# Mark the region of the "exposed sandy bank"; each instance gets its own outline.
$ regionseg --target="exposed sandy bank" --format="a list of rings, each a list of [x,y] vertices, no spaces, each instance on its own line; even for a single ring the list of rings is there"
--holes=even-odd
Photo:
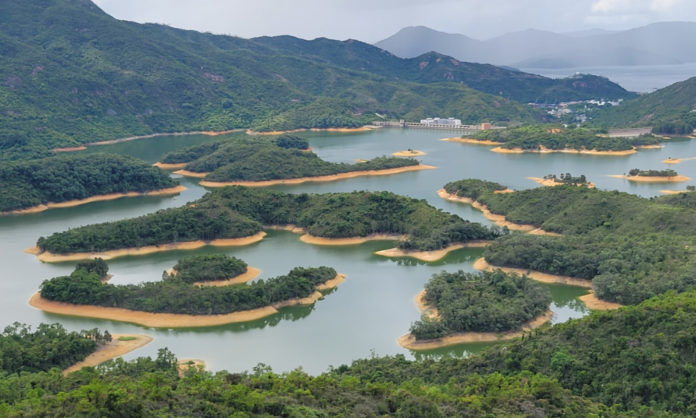
[[[56,254],[46,251],[42,251],[35,247],[25,250],[25,252],[36,255],[39,260],[45,262],[54,262],[77,261],[96,258],[100,258],[108,260],[120,257],[145,255],[159,252],[177,250],[191,250],[200,248],[208,245],[221,247],[249,245],[262,240],[266,234],[262,231],[258,233],[247,237],[228,239],[218,239],[210,241],[196,241],[184,242],[173,244],[166,244],[155,246],[147,246],[136,248],[128,248],[101,252]]]
[[[536,177],[527,177],[527,179],[534,181],[539,184],[543,186],[549,187],[560,186],[566,184],[566,183],[552,179],[548,179]],[[584,186],[590,188],[594,188],[596,187],[594,183],[588,182],[580,186]]]
[[[432,340],[421,340],[417,341],[414,336],[409,333],[401,337],[397,340],[400,346],[410,350],[430,350],[459,344],[481,342],[492,342],[512,339],[522,336],[524,332],[538,327],[549,321],[554,315],[549,309],[543,314],[522,325],[519,330],[499,333],[495,332],[471,332],[459,333]]]
[[[291,185],[300,184],[306,182],[327,182],[365,176],[376,176],[396,174],[406,172],[423,170],[436,168],[437,167],[421,164],[417,165],[379,170],[354,171],[332,175],[307,177],[288,179],[281,179],[262,181],[239,181],[221,182],[201,181],[200,185],[204,187],[246,186],[247,187],[264,187],[276,185]],[[174,173],[185,175],[181,170]]]
[[[611,175],[608,177],[623,179],[634,182],[664,183],[668,183],[683,182],[690,180],[690,177],[685,176],[681,175],[671,176],[637,176],[615,175]]]
[[[184,169],[180,169],[173,172],[176,174],[188,177],[198,178],[202,178],[206,177],[209,173],[210,172],[197,172],[189,171]]]
[[[483,204],[470,198],[457,196],[449,193],[444,189],[439,189],[437,192],[438,196],[447,200],[468,204],[481,211],[486,218],[501,227],[506,227],[510,230],[513,230],[525,232],[535,235],[560,236],[560,234],[552,232],[546,231],[533,225],[518,224],[507,220],[505,216],[503,215],[494,214]]]
[[[82,145],[80,146],[70,147],[56,148],[52,150],[55,153],[66,152],[70,152],[86,150],[87,148],[86,146]]]
[[[187,163],[170,163],[172,164],[157,162],[152,165],[154,166],[164,170],[177,170],[182,169],[186,167]]]
[[[215,136],[244,131],[241,129],[231,129],[233,130],[217,131],[198,131],[182,132],[164,133],[160,133],[122,138],[117,139],[94,142],[86,144],[88,146],[95,146],[108,145],[142,139],[146,139],[164,136],[183,136],[198,135]]]
[[[669,164],[679,164],[685,161],[689,161],[696,160],[696,157],[690,157],[688,158],[670,158],[663,160],[662,159],[662,163]]]
[[[501,142],[489,140],[482,140],[470,138],[450,137],[452,138],[444,138],[440,140],[448,142],[454,142],[470,144],[478,145],[493,146],[498,146],[504,144]]]
[[[562,276],[539,272],[521,268],[502,267],[490,265],[483,257],[476,260],[472,267],[475,269],[485,271],[501,270],[508,273],[517,273],[523,275],[525,275],[534,280],[545,283],[549,283],[562,284],[587,288],[592,288],[592,281],[584,279],[567,276]]]
[[[685,193],[689,193],[691,191],[687,190],[671,190],[663,189],[659,191],[662,194],[669,195],[673,195]]]
[[[344,133],[365,132],[370,131],[376,129],[376,127],[369,125],[364,126],[356,128],[342,128],[338,127],[332,128],[321,128],[299,129],[287,130],[269,131],[261,132],[253,131],[249,129],[245,131],[249,135],[280,135],[290,133],[304,132],[308,131],[315,132],[327,132]]]
[[[428,305],[425,299],[426,291],[424,288],[422,291],[418,293],[414,299],[414,302],[423,315],[427,316],[428,318],[432,320],[436,319],[440,319],[439,313],[436,307]]]
[[[274,315],[280,308],[301,305],[312,305],[324,295],[317,290],[308,297],[291,299],[268,306],[255,309],[235,312],[227,314],[209,315],[197,315],[162,313],[155,313],[118,308],[89,305],[81,305],[51,301],[41,298],[39,291],[33,295],[29,302],[31,306],[46,312],[63,315],[95,318],[132,323],[147,327],[158,328],[173,328],[204,327],[251,321]],[[338,280],[340,275],[316,287],[325,290],[335,286],[343,280]]]
[[[496,190],[495,189],[494,194],[503,194],[514,193],[515,191],[515,190],[508,188],[501,190]]]
[[[303,234],[300,238],[301,241],[308,244],[327,246],[339,246],[358,245],[370,241],[379,241],[402,240],[407,239],[408,235],[392,234],[374,234],[364,237],[334,238],[330,238],[318,237],[307,234]]]
[[[114,200],[125,197],[152,196],[162,196],[178,194],[186,190],[186,187],[179,185],[180,186],[146,192],[137,192],[117,193],[93,196],[88,198],[55,203],[51,202],[33,207],[5,212],[0,212],[0,215],[5,215],[26,214],[42,212],[49,209],[58,208],[64,208],[82,205],[94,202]]]
[[[418,150],[403,150],[396,152],[392,153],[392,156],[399,157],[410,157],[425,156],[426,154],[425,152]]]
[[[434,262],[440,260],[446,256],[451,252],[464,248],[478,248],[490,245],[491,241],[472,241],[465,243],[453,244],[443,249],[427,251],[404,250],[399,248],[395,248],[387,249],[375,252],[376,255],[393,258],[402,257],[411,257],[426,262]]]
[[[655,144],[651,145],[640,145],[636,147],[639,149],[660,149],[664,148],[664,145],[658,144]]]
[[[521,148],[512,148],[510,149],[501,147],[497,147],[490,150],[497,153],[506,154],[538,153],[557,153],[578,154],[585,155],[608,156],[623,156],[635,154],[638,151],[635,149],[619,151],[609,151],[587,150],[566,149],[554,150],[541,147],[540,149],[530,150],[525,150]]]
[[[247,270],[243,273],[234,277],[230,278],[226,280],[222,280],[204,281],[194,282],[193,285],[202,286],[207,286],[222,287],[231,285],[242,284],[252,280],[258,276],[262,272],[258,269],[253,267],[247,266]],[[178,272],[172,268],[167,271],[168,274],[173,275],[177,275]]]
[[[589,293],[589,294],[579,297],[579,300],[583,302],[589,310],[612,310],[620,308],[624,306],[618,303],[605,301],[598,299],[593,292]]]
[[[193,369],[199,371],[203,371],[206,369],[206,365],[204,361],[200,359],[180,359],[177,363],[177,367],[178,373],[180,377],[184,377],[186,373],[189,369]]]
[[[112,334],[112,341],[103,345],[98,347],[97,351],[87,356],[84,360],[73,365],[63,371],[63,376],[85,367],[89,366],[93,367],[107,361],[121,356],[145,345],[151,342],[153,338],[149,336],[140,334]],[[135,339],[126,341],[120,341],[119,337],[135,337]]]

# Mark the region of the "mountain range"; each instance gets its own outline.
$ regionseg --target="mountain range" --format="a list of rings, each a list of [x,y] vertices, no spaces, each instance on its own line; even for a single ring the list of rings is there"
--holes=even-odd
[[[487,40],[477,40],[461,34],[444,33],[422,26],[405,28],[386,39],[374,44],[400,57],[410,58],[433,51],[452,56],[459,60],[525,68],[568,68],[594,66],[620,66],[676,64],[696,62],[696,49],[692,47],[696,34],[696,22],[662,22],[623,31],[590,30],[570,33],[557,33],[532,29],[510,33]]]
[[[385,117],[415,120],[429,116],[457,117],[466,123],[505,121],[542,121],[545,115],[525,105],[526,101],[553,102],[579,99],[632,97],[631,93],[603,77],[585,76],[557,80],[488,65],[465,63],[445,55],[429,53],[413,59],[402,59],[372,45],[356,41],[337,41],[326,39],[307,41],[291,37],[245,39],[177,29],[169,26],[121,21],[111,17],[89,0],[27,0],[0,3],[0,160],[45,156],[52,148],[72,146],[99,140],[162,132],[233,129],[276,130],[317,127],[358,126],[375,120],[377,113]]]

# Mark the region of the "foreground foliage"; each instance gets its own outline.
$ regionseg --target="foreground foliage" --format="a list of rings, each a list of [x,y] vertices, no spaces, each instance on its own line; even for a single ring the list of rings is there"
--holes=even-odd
[[[387,192],[364,192],[313,194],[290,194],[261,189],[238,187],[226,187],[208,193],[199,200],[180,208],[162,210],[155,213],[131,219],[80,227],[39,239],[37,244],[40,249],[60,254],[75,252],[92,252],[200,240],[246,237],[261,231],[264,225],[294,225],[304,228],[314,236],[331,238],[364,237],[374,234],[404,234],[410,237],[399,244],[406,249],[432,250],[444,248],[452,243],[494,239],[503,233],[497,228],[488,228],[434,208],[425,202]]]
[[[5,162],[0,165],[0,212],[23,209],[51,202],[56,203],[87,198],[98,195],[133,192],[144,192],[173,187],[177,185],[165,172],[135,158],[111,154],[66,154],[43,159],[18,162]]]
[[[449,334],[463,332],[504,332],[518,329],[524,324],[544,313],[549,307],[552,299],[550,293],[546,288],[524,276],[505,273],[499,270],[492,272],[468,273],[461,271],[453,273],[444,272],[434,275],[426,285],[424,299],[427,304],[437,309],[439,318],[430,319],[426,316],[412,325],[410,331],[417,339],[435,339]]]

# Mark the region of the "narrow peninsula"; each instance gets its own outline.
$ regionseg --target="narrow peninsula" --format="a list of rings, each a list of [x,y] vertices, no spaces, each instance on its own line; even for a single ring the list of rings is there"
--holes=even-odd
[[[521,275],[496,270],[491,272],[469,273],[461,271],[454,273],[444,272],[433,276],[419,296],[418,304],[424,313],[421,319],[412,325],[409,333],[399,338],[399,345],[412,350],[428,350],[458,344],[475,342],[496,341],[514,338],[521,335],[523,330],[538,327],[552,318],[549,308],[552,300],[550,292],[541,285]]]
[[[136,218],[85,226],[39,238],[36,248],[30,249],[43,261],[51,262],[86,259],[98,257],[107,258],[178,249],[200,248],[205,245],[244,245],[263,239],[264,228],[287,227],[306,233],[302,241],[314,243],[313,237],[323,238],[319,244],[324,245],[334,239],[341,245],[356,243],[351,239],[400,239],[399,248],[406,251],[437,251],[459,244],[492,240],[503,234],[499,228],[488,228],[434,208],[423,201],[385,192],[364,192],[313,194],[290,194],[263,189],[234,186],[214,190],[196,201],[179,208],[166,209]]]
[[[111,200],[123,197],[130,197],[148,195],[173,195],[185,190],[165,172],[134,158],[111,154],[66,154],[42,159],[4,163],[0,168],[0,215],[34,213],[43,211],[51,208],[75,206],[97,201]]]

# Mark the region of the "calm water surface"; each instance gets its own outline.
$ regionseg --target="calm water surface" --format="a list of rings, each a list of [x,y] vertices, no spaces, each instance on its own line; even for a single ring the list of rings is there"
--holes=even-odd
[[[471,266],[483,249],[466,249],[455,252],[437,263],[426,263],[405,259],[389,259],[373,255],[375,251],[393,246],[392,242],[373,242],[358,246],[338,247],[311,246],[300,242],[297,234],[272,230],[262,242],[239,248],[205,248],[195,251],[165,253],[141,257],[128,257],[110,261],[112,283],[133,283],[156,280],[182,256],[192,254],[223,253],[235,256],[262,270],[262,279],[284,274],[294,267],[328,265],[347,275],[346,281],[314,306],[286,309],[273,317],[249,323],[198,329],[150,329],[123,323],[46,314],[28,306],[27,301],[45,279],[69,273],[75,263],[44,264],[22,250],[34,245],[38,237],[82,225],[137,216],[197,199],[206,192],[194,180],[180,178],[188,190],[176,197],[141,197],[94,203],[76,208],[56,209],[37,214],[0,218],[0,262],[4,267],[0,277],[0,326],[17,321],[31,324],[58,322],[73,330],[98,327],[115,332],[147,333],[155,338],[151,344],[124,357],[128,359],[143,355],[156,355],[157,349],[168,346],[179,358],[201,358],[214,370],[248,370],[260,362],[270,365],[277,372],[300,367],[313,374],[358,358],[399,353],[412,357],[462,356],[480,350],[491,344],[469,344],[413,355],[395,342],[420,315],[413,302],[414,297],[433,274],[443,271],[473,271]],[[471,220],[489,224],[479,213],[468,206],[441,200],[435,191],[449,181],[474,177],[490,179],[516,189],[537,187],[525,177],[565,172],[585,175],[603,189],[616,189],[646,196],[656,196],[661,188],[682,189],[691,182],[674,185],[636,185],[606,175],[624,173],[633,168],[667,168],[660,161],[668,157],[696,157],[696,145],[690,141],[670,141],[664,149],[643,151],[627,157],[601,157],[555,154],[500,155],[489,151],[489,147],[440,142],[447,132],[394,129],[354,135],[311,134],[310,141],[313,150],[327,160],[349,162],[359,158],[369,158],[413,147],[428,153],[420,160],[438,169],[390,176],[359,178],[335,182],[275,187],[288,192],[320,192],[366,190],[386,190],[426,200],[433,205]],[[86,152],[114,152],[133,155],[155,163],[167,151],[215,139],[202,136],[162,137],[93,148]],[[562,285],[548,285],[554,297],[554,323],[580,317],[588,312],[577,299],[586,290]],[[696,161],[688,161],[672,167],[681,173],[696,179]]]

